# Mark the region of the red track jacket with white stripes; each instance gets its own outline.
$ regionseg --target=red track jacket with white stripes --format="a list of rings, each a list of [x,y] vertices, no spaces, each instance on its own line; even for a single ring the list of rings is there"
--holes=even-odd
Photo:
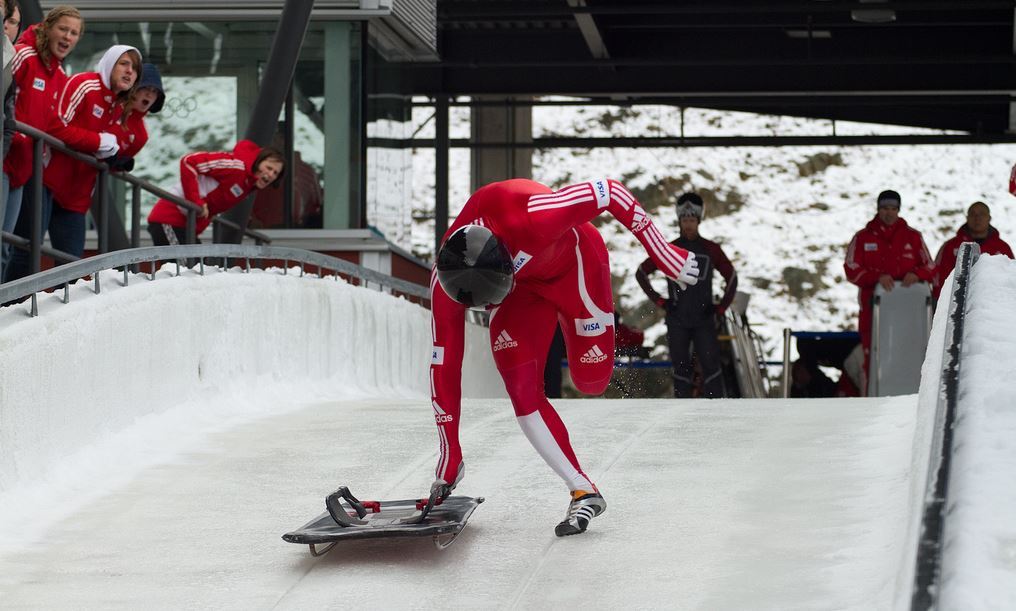
[[[117,118],[122,111],[111,89],[105,85],[98,72],[77,73],[68,80],[60,99],[58,113],[51,118],[47,131],[70,147],[81,152],[94,153],[100,148],[100,132],[107,132],[111,122]],[[97,170],[58,151],[54,150],[44,170],[44,183],[53,195],[55,203],[68,210],[84,214],[90,208]]]
[[[68,78],[63,70],[59,59],[51,56],[49,68],[43,64],[35,49],[35,25],[21,35],[21,44],[15,45],[15,54],[12,62],[13,86],[17,86],[14,118],[23,123],[44,131],[48,129],[50,119],[56,114],[57,104]],[[33,158],[32,140],[21,133],[15,133],[8,154],[4,159],[3,170],[8,176],[12,188],[23,186],[32,174]]]
[[[240,140],[231,152],[197,152],[186,155],[180,161],[181,182],[171,191],[198,205],[207,204],[209,209],[208,217],[197,217],[196,231],[199,235],[209,224],[214,215],[228,210],[246,198],[255,188],[254,164],[261,148],[250,140]],[[177,205],[166,199],[159,199],[148,218],[150,224],[166,224],[181,228],[186,227],[186,214]]]

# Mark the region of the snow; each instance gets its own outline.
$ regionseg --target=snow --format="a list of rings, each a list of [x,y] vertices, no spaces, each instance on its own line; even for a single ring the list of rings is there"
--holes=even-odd
[[[329,608],[367,603],[381,606],[551,608],[574,603],[593,608],[758,609],[907,609],[944,340],[944,308],[936,317],[920,395],[877,399],[779,400],[556,400],[580,459],[608,499],[608,509],[583,536],[558,540],[551,531],[566,507],[565,489],[521,435],[507,399],[481,398],[480,389],[500,390],[481,329],[472,334],[461,431],[468,472],[458,493],[486,496],[458,543],[441,553],[422,540],[355,542],[319,560],[278,538],[320,512],[322,495],[344,483],[362,498],[412,498],[427,489],[435,462],[436,438],[426,389],[429,326],[423,309],[379,292],[277,270],[173,275],[169,265],[154,282],[135,276],[126,289],[108,272],[97,296],[88,283],[73,286],[69,305],[52,295],[41,298],[41,317],[28,319],[22,306],[0,310],[0,339],[5,361],[0,377],[0,593],[4,608]],[[1008,379],[1016,354],[1012,308],[1016,301],[1016,263],[984,256],[974,268],[943,569],[942,608],[1012,608],[1016,595],[1012,508],[1016,428]]]
[[[175,263],[161,268],[154,282],[135,274],[124,288],[121,273],[103,272],[98,296],[89,281],[72,285],[69,305],[61,303],[62,292],[39,296],[40,317],[27,318],[27,305],[0,309],[0,340],[5,362],[0,375],[0,547],[29,541],[51,522],[192,443],[201,431],[291,410],[311,401],[368,396],[425,396],[431,343],[427,310],[377,291],[356,288],[333,278],[299,277],[299,269],[242,272],[236,267],[229,274],[207,266],[205,277],[189,270],[175,277]],[[503,386],[492,370],[485,329],[470,327],[465,389],[466,396],[504,396]],[[395,349],[378,351],[372,348],[378,343]],[[51,501],[70,492],[63,503]]]

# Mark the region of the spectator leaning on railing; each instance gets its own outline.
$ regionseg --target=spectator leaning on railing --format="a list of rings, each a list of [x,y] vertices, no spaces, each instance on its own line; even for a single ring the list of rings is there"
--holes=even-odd
[[[114,171],[133,171],[134,159],[148,141],[148,133],[144,119],[149,114],[156,114],[162,109],[165,99],[161,76],[157,67],[152,64],[146,63],[142,65],[141,75],[136,89],[127,102],[120,117],[111,124],[109,130],[117,139],[119,149],[115,156],[106,161]]]
[[[14,114],[17,120],[32,127],[45,131],[56,114],[56,105],[68,78],[62,68],[62,62],[75,47],[83,31],[83,21],[77,9],[69,6],[57,6],[48,12],[42,23],[31,26],[20,36],[12,63],[13,85],[16,89],[14,107]],[[4,159],[3,172],[3,197],[0,201],[0,220],[5,231],[13,232],[17,223],[23,196],[23,188],[31,176],[33,167],[33,140],[17,132],[12,139],[10,149]]]
[[[141,57],[136,48],[124,45],[115,45],[108,49],[98,63],[97,71],[77,74],[69,79],[60,98],[57,115],[50,122],[47,131],[74,150],[95,155],[99,160],[114,156],[119,148],[116,137],[108,131],[111,123],[119,117],[125,103],[134,91],[141,66]],[[90,207],[98,170],[57,150],[53,150],[43,175],[43,231],[49,231],[52,247],[80,258],[84,251],[85,215]],[[7,273],[7,281],[25,276],[30,272],[27,252],[18,250],[13,253]],[[16,234],[29,238],[31,231],[27,215],[22,215],[16,228]]]
[[[202,207],[202,212],[198,213],[196,221],[196,236],[205,230],[214,216],[231,208],[241,202],[254,190],[277,185],[284,172],[284,158],[280,151],[271,147],[260,147],[250,140],[240,140],[231,152],[197,152],[186,155],[180,161],[180,183],[169,191]],[[174,245],[186,242],[187,211],[166,199],[159,199],[148,218],[148,230],[155,245]]]

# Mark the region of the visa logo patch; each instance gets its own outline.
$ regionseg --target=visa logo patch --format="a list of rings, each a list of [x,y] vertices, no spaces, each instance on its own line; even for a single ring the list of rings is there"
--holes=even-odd
[[[242,188],[237,184],[232,185],[229,190],[233,196],[238,198],[242,196],[244,192]]]
[[[39,78],[34,78],[32,88],[41,91],[45,91],[46,83],[45,79]]]
[[[599,336],[606,332],[606,326],[608,323],[604,320],[594,317],[585,319],[575,319],[575,324],[576,334],[580,336],[590,337]]]
[[[602,209],[607,207],[609,203],[609,186],[606,179],[597,179],[592,182],[595,197],[596,196],[598,209]]]
[[[92,107],[92,113],[94,117],[98,118],[102,118],[105,112],[104,108],[96,104]]]
[[[513,269],[515,273],[518,273],[519,271],[532,257],[531,255],[523,251],[519,251],[517,255],[514,257],[513,264]]]
[[[878,246],[877,243],[865,243],[864,246],[864,250],[867,251],[876,251]]]

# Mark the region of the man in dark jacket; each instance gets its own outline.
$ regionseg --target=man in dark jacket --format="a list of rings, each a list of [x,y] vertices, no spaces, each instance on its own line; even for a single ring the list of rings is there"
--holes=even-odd
[[[981,253],[991,255],[1000,254],[1012,259],[1014,255],[1009,245],[1001,238],[997,229],[990,224],[991,218],[989,207],[983,202],[977,201],[968,208],[966,223],[960,228],[955,236],[943,244],[938,253],[935,260],[935,275],[933,285],[933,295],[937,302],[943,284],[945,280],[955,267],[957,252],[961,244],[965,242],[974,242],[979,245]]]
[[[703,238],[699,235],[699,225],[703,217],[704,207],[702,197],[690,191],[677,198],[677,211],[682,235],[671,243],[694,253],[700,266],[699,282],[683,290],[668,279],[668,297],[661,296],[652,286],[648,276],[658,269],[651,259],[646,259],[637,269],[636,278],[649,300],[667,311],[665,320],[668,331],[668,345],[673,368],[674,397],[692,397],[694,367],[691,352],[692,343],[697,354],[702,373],[702,392],[704,397],[717,398],[724,396],[715,316],[722,316],[732,301],[737,288],[737,277],[731,262],[717,243]],[[725,292],[718,305],[713,303],[712,284],[714,267],[722,275],[726,283]]]

